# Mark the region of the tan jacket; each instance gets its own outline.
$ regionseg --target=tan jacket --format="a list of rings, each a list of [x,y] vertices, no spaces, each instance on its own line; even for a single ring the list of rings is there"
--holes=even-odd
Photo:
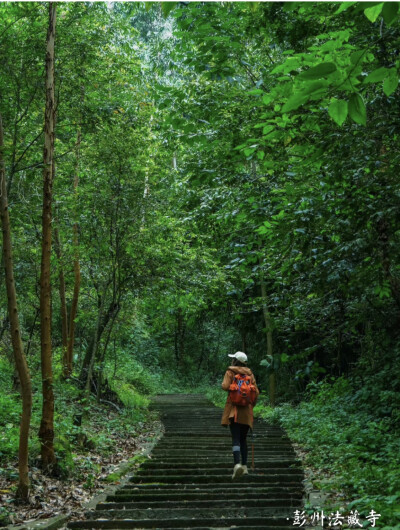
[[[244,407],[237,407],[230,402],[229,392],[223,413],[221,423],[223,425],[229,425],[230,419],[235,417],[235,413],[237,412],[237,423],[245,424],[253,428],[253,406],[249,405]],[[238,373],[251,376],[251,382],[256,386],[257,399],[260,394],[253,374],[249,367],[230,366],[226,372],[222,384],[222,389],[228,391],[231,383],[233,382],[234,376]]]

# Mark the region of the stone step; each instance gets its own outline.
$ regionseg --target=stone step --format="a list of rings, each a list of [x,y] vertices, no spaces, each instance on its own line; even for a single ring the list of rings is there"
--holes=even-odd
[[[198,469],[207,469],[226,468],[231,467],[231,462],[227,463],[227,459],[222,459],[218,461],[215,459],[209,459],[200,461],[196,459],[191,459],[184,462],[180,459],[176,459],[175,461],[168,461],[164,460],[160,461],[149,461],[145,462],[141,465],[141,469],[184,469],[195,467]],[[257,469],[286,468],[301,468],[301,463],[297,460],[261,460],[257,459]]]
[[[239,527],[248,530],[258,529],[269,530],[293,530],[293,526],[289,524],[287,518],[274,518],[266,519],[258,517],[250,517],[242,520],[238,519],[226,518],[217,520],[203,519],[201,522],[190,518],[188,519],[172,520],[170,519],[160,520],[156,522],[152,519],[135,520],[127,518],[122,520],[109,520],[103,519],[97,520],[73,521],[68,524],[68,528],[85,529],[136,529],[169,530],[174,530],[178,528],[181,530],[189,529],[194,530],[209,530],[213,529],[224,530],[233,530]]]
[[[228,429],[220,429],[221,411],[212,406],[204,396],[164,395],[153,399],[152,408],[159,411],[165,428],[163,437],[154,449],[150,458],[146,460],[132,477],[112,495],[107,496],[105,502],[99,503],[94,511],[87,513],[87,520],[70,522],[67,528],[96,529],[154,529],[231,530],[239,528],[246,530],[288,530],[293,528],[294,511],[303,506],[303,473],[301,465],[286,434],[281,428],[256,422],[256,435],[252,438],[250,432],[248,437],[249,457],[251,462],[251,443],[254,442],[255,456],[255,470],[248,469],[250,473],[233,482],[231,476],[233,466],[231,452],[231,437]]]
[[[240,500],[232,497],[229,499],[221,499],[217,500],[213,499],[197,500],[193,499],[187,500],[166,500],[154,502],[136,500],[138,501],[127,500],[119,498],[114,503],[113,501],[100,503],[96,506],[96,511],[104,510],[108,513],[119,510],[154,509],[187,509],[202,508],[203,510],[212,510],[215,508],[232,509],[240,507],[244,507],[248,508],[252,507],[257,508],[273,508],[277,507],[285,509],[289,507],[294,507],[299,508],[302,504],[302,499],[282,498],[270,498],[244,499]]]
[[[194,459],[201,458],[206,458],[215,459],[224,457],[231,459],[231,447],[219,450],[197,450],[183,449],[180,451],[177,449],[160,449],[154,452],[153,453],[153,461],[156,458],[162,460],[169,457],[176,458],[182,457],[183,458],[190,458]],[[269,450],[254,450],[255,458],[264,460],[266,458],[286,459],[291,457],[295,458],[296,456],[295,452],[289,448],[286,450],[282,450],[278,451],[273,449]],[[252,453],[251,448],[248,448],[249,457],[250,459]]]
[[[251,437],[247,439],[247,445],[254,443],[257,447],[277,445],[281,447],[293,446],[292,445],[289,440],[279,440],[279,442],[270,438],[257,438],[257,440],[252,441]],[[187,447],[185,446],[193,447],[195,442],[191,439],[183,439],[178,436],[164,436],[162,445],[165,446],[175,445],[179,444],[180,447]],[[216,437],[212,438],[210,437],[201,439],[201,442],[196,442],[198,443],[205,444],[213,446],[222,446],[231,445],[232,443],[231,437],[225,435],[219,439]]]
[[[141,475],[130,478],[130,482],[134,484],[140,483],[147,484],[167,484],[176,483],[180,484],[203,483],[207,483],[210,479],[210,475],[204,475],[190,476],[186,477],[181,475]],[[298,483],[302,481],[304,477],[303,474],[288,474],[284,475],[278,474],[274,475],[270,474],[258,475],[253,474],[246,476],[242,476],[240,480],[247,485],[251,484],[258,485],[256,484],[269,483],[280,484],[285,485]],[[215,483],[225,484],[229,487],[228,479],[231,477],[229,473],[222,475],[217,475],[212,477],[212,481]]]
[[[230,430],[227,428],[216,428],[198,429],[188,426],[185,428],[181,427],[175,419],[169,421],[163,420],[164,427],[166,427],[166,437],[175,436],[179,433],[192,437],[197,435],[214,436],[223,436],[230,437]],[[254,437],[267,437],[273,439],[277,439],[282,438],[287,439],[287,435],[283,431],[276,432],[272,432],[267,429],[262,429],[258,428],[254,433]],[[251,431],[249,431],[249,436],[251,436]]]
[[[121,490],[112,495],[106,496],[106,502],[125,502],[138,501],[142,502],[146,501],[151,502],[155,502],[189,500],[207,500],[230,499],[234,498],[238,502],[245,500],[256,500],[281,498],[290,499],[302,499],[302,491],[293,492],[281,490],[275,491],[271,489],[267,492],[261,493],[258,489],[257,492],[245,491],[247,492],[238,491],[196,492],[197,491],[185,492],[181,491],[177,492],[167,492],[161,493],[156,490],[152,490],[152,493],[148,492],[144,492],[140,493],[132,490]]]
[[[226,451],[206,452],[201,453],[188,451],[180,456],[180,455],[169,451],[160,453],[153,455],[152,462],[179,463],[186,465],[192,463],[196,468],[198,464],[206,464],[213,468],[214,462],[219,461],[224,462],[228,466],[233,465],[232,453],[231,449]],[[256,466],[258,462],[287,462],[287,467],[291,467],[293,462],[297,461],[296,454],[292,452],[274,453],[267,451],[254,451],[254,463]],[[248,467],[250,467],[252,463],[252,452],[250,447],[248,453]]]
[[[232,443],[230,440],[220,444],[212,444],[210,441],[208,444],[204,444],[199,441],[191,444],[182,444],[182,447],[178,442],[173,444],[161,444],[154,448],[152,455],[160,453],[177,452],[183,451],[184,452],[194,452],[201,453],[214,452],[219,453],[232,450]],[[254,444],[254,449],[262,452],[283,453],[287,452],[294,453],[293,447],[289,444]],[[248,441],[248,448],[252,447],[251,441]]]
[[[135,476],[139,477],[144,476],[158,476],[163,475],[167,476],[173,474],[182,477],[190,476],[194,477],[207,475],[211,477],[219,476],[223,473],[231,473],[232,467],[227,465],[223,468],[201,468],[197,467],[176,469],[175,467],[171,468],[165,468],[161,465],[153,469],[147,466],[139,469]],[[293,475],[298,475],[300,472],[299,468],[277,467],[264,467],[261,474],[261,467],[257,466],[257,472],[250,473],[249,476],[266,475],[280,476]]]
[[[194,433],[202,432],[205,434],[213,433],[230,435],[230,431],[227,425],[221,425],[219,421],[221,418],[212,418],[208,420],[201,418],[194,423],[189,423],[184,420],[181,421],[177,418],[161,418],[165,428],[173,435],[174,431],[178,430],[182,432]],[[287,434],[282,430],[272,430],[267,426],[256,424],[254,431],[254,436],[262,434],[263,435],[271,436],[271,438],[278,438],[282,437],[287,438]],[[200,421],[207,429],[205,433],[199,424]],[[249,432],[251,435],[251,430]]]
[[[279,486],[271,484],[258,485],[256,491],[252,485],[247,485],[241,481],[232,482],[231,480],[225,484],[208,483],[198,484],[187,484],[183,485],[177,484],[161,484],[157,485],[151,484],[127,484],[121,487],[117,493],[122,492],[122,494],[126,491],[139,492],[137,493],[143,492],[147,494],[150,492],[158,493],[169,492],[187,492],[208,493],[208,492],[224,494],[228,491],[235,491],[235,495],[239,493],[249,493],[254,492],[267,493],[271,492],[274,493],[283,491],[288,492],[302,492],[303,490],[302,486],[297,483],[295,485]]]
[[[94,520],[103,518],[108,520],[113,519],[117,520],[130,519],[153,519],[155,526],[159,520],[172,519],[175,521],[179,519],[194,519],[199,522],[205,519],[211,519],[218,520],[226,518],[227,514],[234,519],[245,519],[256,516],[264,518],[273,517],[290,518],[293,513],[292,508],[287,506],[271,507],[257,507],[257,509],[248,506],[230,507],[228,511],[223,507],[208,507],[194,508],[190,507],[185,508],[171,507],[167,508],[127,509],[123,510],[119,509],[97,510],[87,513],[87,516]]]

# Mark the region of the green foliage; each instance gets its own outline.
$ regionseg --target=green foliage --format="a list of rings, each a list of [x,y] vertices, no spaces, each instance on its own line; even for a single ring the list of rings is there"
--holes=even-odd
[[[357,123],[362,125],[366,125],[366,108],[363,100],[360,94],[356,93],[351,95],[349,102],[349,114],[353,120]]]
[[[118,395],[126,407],[130,409],[141,408],[146,408],[148,405],[148,400],[137,392],[135,390],[130,384],[126,383],[118,383],[118,381],[115,381],[115,388],[117,391]]]
[[[107,363],[105,369],[105,376],[110,380],[113,390],[119,394],[124,403],[123,395],[126,390],[122,390],[121,383],[126,384],[130,387],[132,392],[142,396],[153,395],[157,393],[160,383],[160,373],[152,366],[146,366],[146,359],[144,356],[142,362],[137,361],[130,351],[120,349],[115,353],[117,356],[117,363],[115,367],[115,359],[110,359]]]
[[[313,383],[308,386],[308,399],[295,407],[288,404],[280,406],[273,410],[268,407],[259,407],[258,414],[268,421],[274,423],[279,422],[287,431],[290,437],[307,452],[306,462],[314,471],[313,487],[330,492],[345,492],[348,509],[355,509],[366,515],[372,509],[382,514],[381,525],[399,525],[399,509],[400,473],[396,463],[400,447],[400,425],[397,411],[400,404],[399,392],[388,390],[398,384],[389,366],[378,374],[366,374],[362,383],[360,379],[350,381],[344,378],[339,378],[332,382]]]
[[[125,405],[121,412],[104,421],[104,416],[109,412],[107,407],[99,407],[94,397],[84,403],[81,397],[82,390],[72,381],[55,380],[54,391],[56,399],[55,408],[55,437],[54,444],[57,457],[58,471],[64,479],[71,477],[86,477],[85,488],[92,489],[95,474],[99,472],[98,464],[93,463],[90,457],[90,451],[95,448],[97,452],[107,455],[115,451],[113,436],[131,435],[140,430],[143,423],[148,417],[148,398],[141,393],[143,388],[149,388],[152,383],[150,375],[142,369],[141,377],[142,383],[147,377],[151,380],[137,390],[129,382],[129,378],[123,381],[119,379],[115,379],[115,387],[120,398]],[[19,423],[21,406],[19,394],[11,389],[13,367],[6,358],[0,356],[0,387],[1,393],[0,428],[0,473],[3,465],[14,461],[18,452],[19,432]],[[31,465],[38,459],[40,452],[38,433],[41,416],[41,401],[34,398],[31,427],[30,454]],[[40,373],[33,376],[33,387],[37,389],[40,385]],[[57,361],[55,368],[56,373],[60,372],[60,365]],[[7,477],[11,480],[15,480],[17,476],[11,476],[7,470]],[[87,420],[81,418],[85,411]]]
[[[399,343],[397,329],[400,304],[399,148],[399,3],[206,2],[118,3],[98,3],[60,4],[56,39],[58,112],[56,136],[55,225],[60,235],[61,256],[53,255],[53,331],[56,408],[56,450],[65,475],[91,463],[76,464],[74,447],[85,439],[105,452],[112,450],[111,429],[133,429],[146,417],[149,396],[162,392],[198,391],[222,407],[226,396],[219,386],[229,353],[244,348],[265,396],[270,374],[276,376],[279,407],[275,410],[260,402],[259,413],[273,422],[281,421],[299,442],[309,446],[315,467],[332,470],[361,508],[371,501],[394,522],[398,479],[393,456],[398,449],[398,388],[389,377],[390,370],[397,374]],[[0,28],[2,114],[5,126],[5,158],[13,229],[16,283],[19,292],[22,333],[32,373],[39,373],[40,317],[38,312],[37,285],[40,257],[39,241],[43,111],[42,76],[46,13],[44,4],[4,3]],[[85,382],[85,370],[94,355],[94,381],[100,401],[106,381],[124,405],[119,419],[100,428],[96,423],[94,397],[83,401],[75,383],[61,382],[61,334],[58,271],[65,270],[67,307],[74,291],[73,260],[80,255],[81,287],[77,319],[73,374]],[[9,461],[16,453],[20,406],[17,393],[11,389],[12,370],[4,355],[11,351],[4,311],[1,315],[0,397],[1,457]],[[31,458],[38,454],[37,430],[40,416],[40,379],[35,374]],[[74,416],[92,415],[83,426],[74,425]],[[301,402],[307,387],[307,399],[293,410],[287,401]],[[74,223],[78,224],[79,246],[74,245]],[[72,177],[79,176],[78,190],[73,191]],[[391,486],[379,492],[379,480]],[[272,355],[266,344],[272,338]]]
[[[329,114],[332,119],[340,126],[343,124],[346,119],[348,112],[348,105],[347,101],[334,99],[331,103],[328,109]]]
[[[0,402],[0,459],[6,458],[15,453],[15,448],[18,447],[19,435],[19,422],[21,411],[21,406],[18,394],[3,394],[2,392]]]
[[[224,390],[217,385],[210,387],[203,388],[205,387],[200,387],[196,388],[196,393],[202,393],[206,395],[214,405],[218,407],[223,408],[226,402],[227,394]]]

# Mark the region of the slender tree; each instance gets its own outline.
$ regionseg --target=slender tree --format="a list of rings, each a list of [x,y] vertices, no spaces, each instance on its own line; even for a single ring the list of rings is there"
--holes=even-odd
[[[60,304],[61,330],[62,330],[62,353],[63,375],[65,378],[69,376],[67,351],[68,345],[68,317],[66,299],[66,290],[64,269],[62,251],[59,230],[55,228],[54,233],[54,237],[55,249],[58,261],[58,268]]]
[[[53,442],[54,438],[54,401],[52,363],[51,332],[51,296],[50,265],[52,238],[51,224],[52,220],[52,195],[53,175],[54,137],[55,112],[54,81],[55,34],[56,16],[56,4],[52,2],[49,5],[49,22],[46,46],[46,91],[45,124],[44,164],[43,181],[42,245],[41,273],[40,282],[41,339],[41,356],[43,403],[42,416],[39,433],[41,444],[42,467],[49,472],[56,462]]]
[[[30,373],[23,350],[19,321],[16,290],[14,279],[10,221],[9,217],[6,179],[3,155],[3,134],[2,119],[0,114],[0,179],[1,183],[0,200],[0,205],[3,241],[3,254],[5,270],[5,280],[7,293],[9,322],[10,322],[12,343],[15,363],[19,376],[22,400],[22,412],[20,426],[20,431],[18,459],[19,471],[19,483],[17,491],[17,498],[24,501],[28,500],[29,494],[28,454],[29,434],[29,430],[31,417],[32,401],[32,393]]]
[[[69,376],[72,374],[73,364],[73,353],[75,338],[75,321],[77,313],[80,289],[81,277],[79,255],[79,241],[78,237],[79,229],[76,218],[73,227],[74,264],[74,286],[70,312],[66,357],[66,375]],[[75,170],[73,186],[75,198],[76,200],[78,194],[79,172],[80,149],[81,141],[81,129],[79,126],[77,136],[77,144]],[[77,214],[75,211],[75,217]]]
[[[266,286],[261,267],[260,268],[260,279],[261,295],[263,314],[266,333],[267,341],[267,357],[271,362],[272,371],[269,375],[269,394],[270,404],[273,408],[275,405],[275,392],[276,382],[273,361],[273,350],[272,331],[272,327],[271,316],[268,307],[268,302],[267,291]]]

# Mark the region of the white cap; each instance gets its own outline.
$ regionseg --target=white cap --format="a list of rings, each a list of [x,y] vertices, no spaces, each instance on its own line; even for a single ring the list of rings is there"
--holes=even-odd
[[[247,355],[244,353],[239,351],[234,354],[228,354],[229,357],[235,358],[239,361],[243,363],[246,363],[247,361]]]

